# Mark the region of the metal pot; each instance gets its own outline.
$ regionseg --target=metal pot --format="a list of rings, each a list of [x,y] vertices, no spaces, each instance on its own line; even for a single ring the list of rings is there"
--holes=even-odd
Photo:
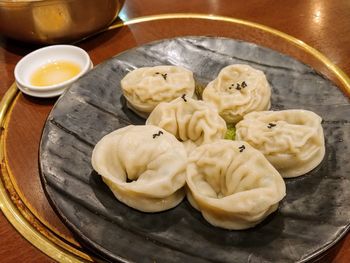
[[[117,16],[125,0],[0,0],[0,33],[8,37],[22,41],[45,44],[71,42],[85,37],[109,25]]]

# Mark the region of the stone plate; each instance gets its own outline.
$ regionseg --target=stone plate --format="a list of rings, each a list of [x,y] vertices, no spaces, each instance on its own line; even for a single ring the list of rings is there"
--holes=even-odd
[[[343,236],[349,228],[350,216],[350,136],[350,102],[335,85],[311,68],[288,56],[254,44],[225,38],[203,37],[183,37],[155,42],[124,52],[97,66],[73,85],[58,101],[47,119],[42,136],[40,148],[40,165],[42,181],[49,199],[59,215],[76,236],[79,241],[94,253],[109,261],[137,262],[301,262],[309,260],[323,252]],[[214,78],[223,67],[235,63],[244,63],[264,71],[272,88],[272,109],[305,109],[313,111],[322,116],[326,142],[326,155],[322,163],[307,175],[298,178],[286,180],[287,193],[278,210],[255,228],[243,231],[230,231],[217,228],[208,224],[196,210],[192,208],[186,200],[175,208],[165,212],[149,214],[136,211],[120,203],[92,168],[90,161],[93,146],[107,133],[130,124],[143,124],[144,120],[135,115],[126,106],[120,88],[120,81],[129,71],[139,67],[163,64],[181,65],[193,71],[198,85],[204,85]]]

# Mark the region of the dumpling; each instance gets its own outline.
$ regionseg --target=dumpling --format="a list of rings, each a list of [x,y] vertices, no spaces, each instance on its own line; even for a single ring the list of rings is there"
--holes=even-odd
[[[215,142],[197,147],[189,157],[186,180],[188,188],[187,196],[190,203],[201,212],[204,218],[211,224],[215,226],[227,229],[236,230],[246,229],[256,225],[278,208],[278,204],[285,195],[285,184],[282,177],[277,171],[266,159],[261,153],[252,147],[247,142],[241,141],[220,140]]]
[[[195,100],[189,97],[184,94],[184,95],[170,102],[165,102],[161,103],[155,108],[147,119],[146,124],[151,124],[162,128],[176,136],[179,140],[183,141],[187,145],[186,148],[191,149],[196,146],[214,141],[219,139],[223,139],[227,130],[225,121],[220,117],[216,109],[212,106],[202,101]]]
[[[107,184],[119,201],[135,209],[145,212],[156,212],[166,210],[174,207],[182,201],[185,195],[183,187],[185,183],[185,179],[187,160],[187,154],[183,146],[173,135],[162,129],[151,125],[141,126],[129,126],[119,129],[103,137],[96,145],[92,154],[92,166],[102,177],[103,181]]]
[[[236,139],[246,141],[265,155],[265,156],[280,173],[284,177],[294,177],[302,175],[310,171],[318,165],[324,157],[325,153],[325,147],[323,129],[321,125],[322,118],[311,111],[303,110],[285,110],[281,111],[274,111],[254,112],[246,115],[243,120],[236,125]]]
[[[122,90],[130,108],[143,117],[148,115],[160,102],[167,102],[179,97],[183,94],[185,94],[192,98],[195,90],[195,83],[192,72],[180,66],[156,66],[154,67],[145,67],[134,70],[128,73],[121,81]]]
[[[242,119],[245,114],[255,111],[260,111],[269,109],[270,105],[271,90],[267,80],[263,72],[255,69],[247,65],[236,64],[234,65],[230,65],[222,69],[216,79],[209,83],[202,93],[203,100],[212,103],[218,110],[220,115],[224,118],[227,123],[236,123]]]

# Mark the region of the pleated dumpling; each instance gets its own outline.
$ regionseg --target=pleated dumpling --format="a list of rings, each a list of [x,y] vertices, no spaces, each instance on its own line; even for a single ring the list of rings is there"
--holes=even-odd
[[[145,212],[157,212],[172,208],[181,202],[185,195],[183,187],[185,183],[185,179],[187,160],[187,155],[183,145],[171,134],[161,128],[150,125],[142,126],[130,126],[119,129],[103,137],[96,145],[92,154],[92,166],[102,177],[103,181],[108,185],[118,200],[133,208]]]
[[[254,112],[246,115],[243,120],[236,125],[236,139],[246,141],[265,155],[265,156],[280,173],[284,177],[294,177],[302,175],[310,171],[318,165],[324,157],[325,153],[325,146],[323,130],[321,124],[322,118],[311,111],[303,110],[285,110],[281,111],[274,111]]]
[[[193,96],[195,89],[195,84],[192,72],[180,66],[156,66],[154,67],[147,67],[139,68],[128,73],[121,81],[121,85],[123,93],[128,103],[129,107],[142,116],[146,116],[161,102],[168,102],[184,94],[188,95],[189,97]]]
[[[225,121],[220,117],[215,107],[202,101],[196,100],[189,97],[184,94],[184,95],[170,102],[160,103],[152,112],[146,122],[147,124],[151,124],[163,128],[174,135],[188,146],[187,148],[191,149],[191,141],[196,146],[224,138],[227,129]]]
[[[278,204],[285,195],[285,184],[282,177],[260,152],[255,149],[245,142],[241,141],[220,140],[213,143],[207,144],[200,146],[193,151],[189,157],[186,180],[188,188],[188,192],[187,197],[191,204],[202,213],[203,217],[211,224],[222,228],[235,230],[246,229],[254,226],[260,222],[278,208]]]
[[[217,107],[220,115],[224,118],[227,123],[236,123],[242,119],[245,114],[255,111],[260,111],[269,109],[270,105],[271,90],[264,73],[251,67],[251,66],[239,64],[230,65],[222,69],[216,79],[210,82],[204,90],[202,96],[204,101],[210,102]]]

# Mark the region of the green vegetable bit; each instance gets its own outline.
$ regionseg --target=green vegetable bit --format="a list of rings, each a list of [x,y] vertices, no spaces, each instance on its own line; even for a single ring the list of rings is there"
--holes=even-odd
[[[234,125],[232,124],[228,124],[227,127],[227,131],[225,135],[224,139],[233,140],[235,139],[235,132],[236,130]]]
[[[195,92],[196,96],[198,99],[202,99],[202,94],[205,88],[205,87],[204,85],[196,84],[195,87]]]

